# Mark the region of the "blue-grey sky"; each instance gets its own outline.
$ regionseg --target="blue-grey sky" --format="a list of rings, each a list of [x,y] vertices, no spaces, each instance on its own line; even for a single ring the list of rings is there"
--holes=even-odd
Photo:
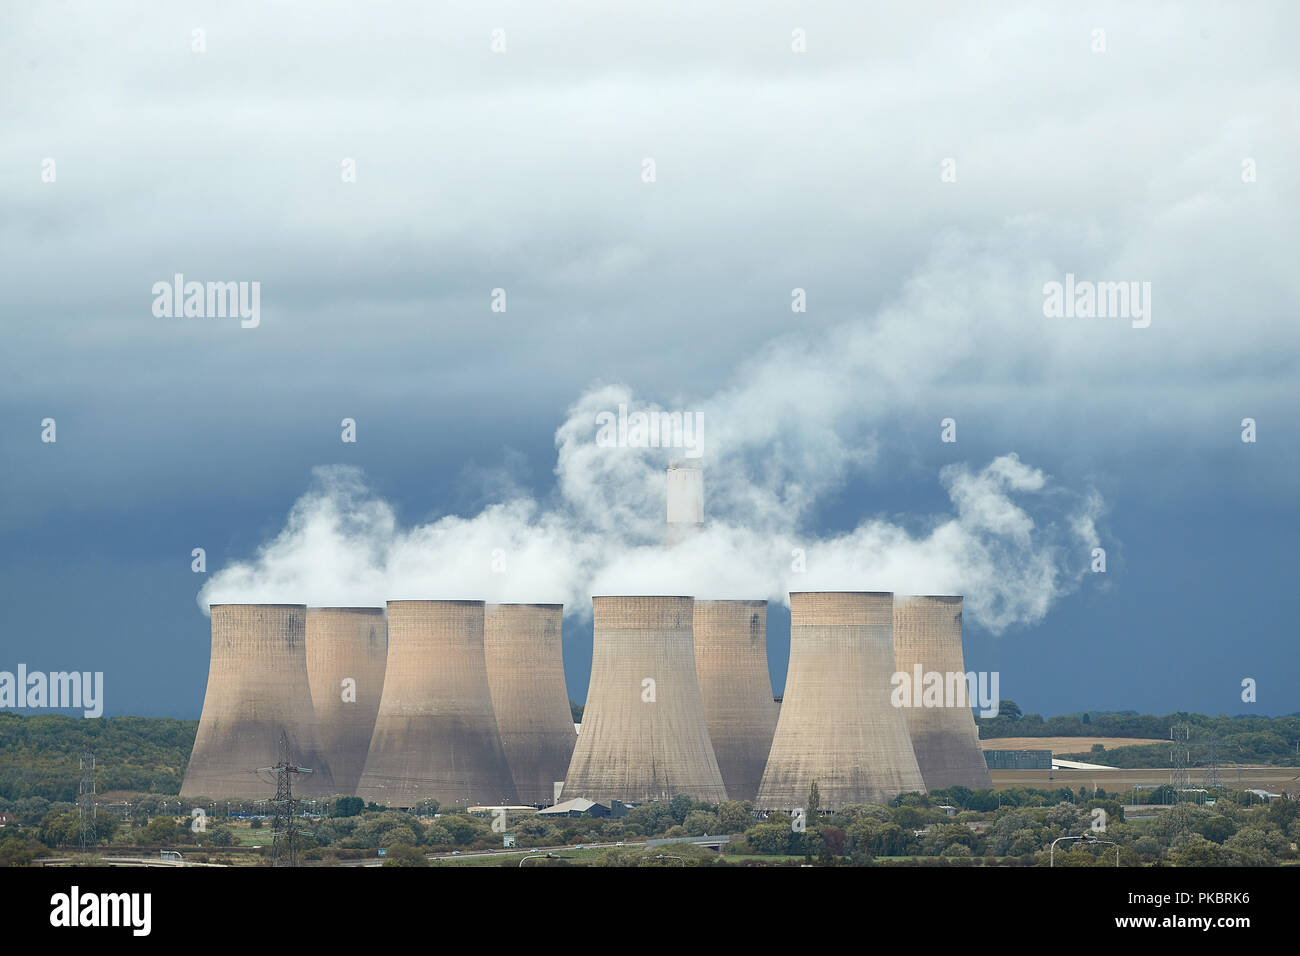
[[[936,5],[663,4],[613,11],[592,3],[322,4],[306,10],[237,3],[6,5],[0,19],[0,669],[104,671],[105,712],[198,717],[206,678],[208,626],[199,597],[333,603],[417,597],[565,601],[569,695],[583,700],[590,660],[589,594],[616,590],[771,598],[805,586],[966,593],[966,666],[1001,672],[1001,695],[1043,714],[1095,709],[1279,714],[1300,711],[1300,675],[1291,603],[1296,565],[1300,270],[1296,270],[1300,76],[1293,50],[1300,12],[1284,3]],[[667,559],[657,545],[668,451],[597,448],[594,415],[619,403],[704,414],[707,535]],[[1149,322],[1044,315],[1044,284],[1077,280],[1150,283]],[[260,282],[260,319],[155,316],[153,283],[187,280]],[[788,615],[774,602],[769,650],[776,691],[784,680]],[[1092,546],[1106,549],[1106,573],[1089,571]],[[191,572],[192,548],[207,549],[207,574]],[[1258,681],[1258,702],[1241,701],[1242,679]],[[340,441],[342,418],[357,421],[357,442]],[[44,418],[57,421],[57,442],[41,441]],[[944,418],[955,420],[957,442],[940,441]],[[806,551],[806,571],[789,568],[793,547]]]

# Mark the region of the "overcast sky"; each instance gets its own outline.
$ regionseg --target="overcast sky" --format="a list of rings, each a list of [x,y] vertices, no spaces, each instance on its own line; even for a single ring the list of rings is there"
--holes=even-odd
[[[590,662],[589,596],[596,587],[771,599],[773,686],[784,684],[788,588],[847,587],[966,593],[967,668],[1000,671],[1002,696],[1049,715],[1088,708],[1281,714],[1300,711],[1294,612],[1297,524],[1300,89],[1295,4],[762,4],[663,3],[613,10],[593,3],[223,4],[3,4],[0,17],[0,669],[105,671],[105,712],[198,717],[206,678],[208,626],[200,594],[318,603],[320,590],[373,596],[565,600],[569,695],[583,700]],[[664,567],[644,540],[663,515],[662,453],[610,455],[594,448],[594,413],[618,403],[704,412],[708,539]],[[260,282],[260,320],[156,317],[152,286],[179,273],[188,280]],[[1077,281],[1150,283],[1149,322],[1044,315],[1044,283]],[[514,577],[485,577],[493,536],[509,539]],[[806,579],[761,563],[805,546]],[[1106,573],[1090,572],[1091,546],[1106,548]],[[191,572],[192,548],[206,548],[207,574]],[[357,443],[340,441],[341,419],[357,421]],[[1242,679],[1258,680],[1258,702],[1241,701]],[[57,442],[42,443],[42,419],[56,419]],[[942,419],[955,420],[957,442],[941,442]]]

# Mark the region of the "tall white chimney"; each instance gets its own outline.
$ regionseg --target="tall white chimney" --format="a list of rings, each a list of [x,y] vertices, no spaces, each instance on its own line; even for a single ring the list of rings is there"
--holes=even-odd
[[[668,541],[670,545],[679,543],[702,526],[704,518],[702,471],[700,461],[692,459],[670,461],[667,472],[667,511]]]

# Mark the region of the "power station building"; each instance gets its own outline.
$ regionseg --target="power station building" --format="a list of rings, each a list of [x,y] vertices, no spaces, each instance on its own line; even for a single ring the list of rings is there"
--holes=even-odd
[[[518,803],[492,703],[484,645],[485,603],[471,600],[389,601],[387,605],[389,643],[383,692],[366,762],[356,794],[366,801],[396,807],[409,807],[430,798],[445,806],[512,805]]]
[[[209,674],[201,718],[180,793],[184,797],[259,799],[274,793],[275,776],[257,771],[278,764],[281,733],[287,736],[290,762],[313,771],[295,779],[295,793],[309,797],[330,797],[338,792],[329,763],[321,747],[309,684],[306,648],[306,606],[287,604],[220,604],[211,606],[211,650]]]
[[[364,767],[381,699],[387,658],[387,627],[384,609],[376,607],[342,608],[309,608],[306,613],[306,655],[309,684],[322,747],[332,769],[338,794],[354,794]]]
[[[756,808],[768,810],[806,809],[812,784],[817,783],[821,808],[831,810],[854,804],[885,803],[900,793],[925,790],[902,711],[890,701],[894,658],[892,593],[886,592],[794,592],[790,594],[791,620],[790,656],[787,680],[772,747],[759,789]]]
[[[696,670],[707,726],[723,782],[731,800],[755,800],[773,738],[779,708],[772,696],[766,649],[767,603],[762,600],[695,600],[693,616],[693,638]]]
[[[692,634],[694,601],[691,597],[671,596],[593,596],[594,632],[591,679],[580,732],[563,788],[564,799],[580,797],[607,805],[614,800],[626,803],[643,803],[684,794],[701,801],[717,802],[728,799],[710,738],[696,674]]]
[[[974,702],[965,694],[961,700],[950,700],[941,692],[936,700],[916,699],[915,694],[903,710],[916,758],[927,789],[938,790],[957,785],[978,789],[992,786],[971,708]],[[962,635],[962,596],[901,596],[893,600],[895,669],[910,679],[919,671],[921,676],[937,674],[945,690],[955,687],[964,693],[966,688]]]
[[[577,740],[563,670],[562,635],[562,604],[488,604],[485,609],[484,642],[488,682],[501,739],[519,801],[529,805],[548,806],[556,802]]]

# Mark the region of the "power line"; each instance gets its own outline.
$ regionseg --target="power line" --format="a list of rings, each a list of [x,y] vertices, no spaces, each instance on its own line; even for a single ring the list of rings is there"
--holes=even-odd
[[[1176,793],[1173,799],[1177,800],[1177,792],[1190,789],[1190,775],[1189,771],[1190,755],[1189,743],[1191,727],[1187,724],[1175,724],[1170,730],[1171,748],[1171,785]]]
[[[94,774],[95,760],[93,753],[85,750],[80,758],[80,778],[78,794],[78,802],[80,818],[80,827],[79,848],[84,851],[88,851],[99,845],[95,815],[95,803],[96,787]]]
[[[1220,754],[1221,742],[1217,731],[1211,731],[1204,745],[1206,752],[1206,769],[1203,780],[1203,786],[1210,789],[1224,786],[1221,770]]]
[[[294,765],[290,762],[289,745],[286,732],[282,731],[280,738],[278,763],[273,767],[259,768],[259,772],[274,772],[277,776],[277,788],[274,800],[272,866],[285,866],[294,867],[298,865],[297,856],[299,832],[297,822],[298,805],[292,794],[292,775],[298,773],[312,773],[311,769]]]

